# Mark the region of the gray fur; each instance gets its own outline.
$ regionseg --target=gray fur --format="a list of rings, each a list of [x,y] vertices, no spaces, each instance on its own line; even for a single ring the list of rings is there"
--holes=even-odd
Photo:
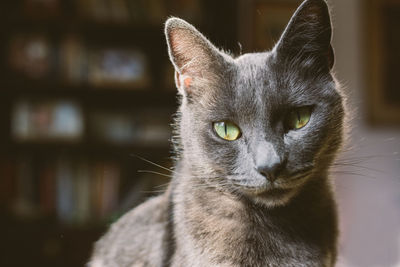
[[[327,6],[324,0],[306,0],[296,12],[280,40],[271,52],[247,54],[234,58],[218,50],[192,26],[180,19],[172,18],[167,21],[165,29],[170,58],[176,70],[176,83],[182,97],[175,128],[176,165],[173,178],[168,190],[162,195],[148,201],[130,212],[112,226],[111,230],[97,242],[90,267],[168,266],[334,266],[336,258],[337,226],[336,207],[328,173],[331,164],[342,142],[344,111],[342,97],[331,71],[333,63],[333,51],[330,45],[331,27]],[[313,110],[310,121],[305,127],[298,130],[287,130],[284,126],[284,119],[293,107],[312,106]],[[239,139],[229,142],[217,137],[212,128],[212,122],[230,120],[240,127],[242,135]],[[279,164],[279,169],[274,180],[269,180],[256,169],[259,164],[269,166]]]

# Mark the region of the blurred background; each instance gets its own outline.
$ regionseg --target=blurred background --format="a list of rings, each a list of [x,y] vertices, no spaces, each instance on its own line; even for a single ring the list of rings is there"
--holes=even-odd
[[[164,188],[169,179],[167,173],[145,161],[141,157],[171,168],[171,122],[177,103],[172,67],[168,60],[162,25],[168,16],[178,16],[192,23],[218,46],[235,54],[270,49],[277,40],[293,12],[301,1],[292,0],[16,0],[0,2],[0,235],[0,266],[83,266],[90,254],[93,244],[114,220],[136,205]],[[350,115],[348,140],[333,170],[341,219],[341,241],[338,267],[400,266],[400,134],[400,89],[398,85],[400,66],[400,0],[330,0],[334,30],[333,44],[336,52],[335,72],[347,95]]]

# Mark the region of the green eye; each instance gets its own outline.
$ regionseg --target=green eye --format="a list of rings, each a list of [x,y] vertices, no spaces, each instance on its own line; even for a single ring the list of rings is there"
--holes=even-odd
[[[287,125],[289,129],[300,129],[307,125],[310,119],[311,115],[311,107],[301,107],[292,111],[289,115]]]
[[[218,136],[221,137],[221,138],[229,141],[233,141],[239,138],[241,133],[239,127],[234,124],[230,122],[227,122],[223,121],[221,122],[217,122],[213,123],[214,129]]]

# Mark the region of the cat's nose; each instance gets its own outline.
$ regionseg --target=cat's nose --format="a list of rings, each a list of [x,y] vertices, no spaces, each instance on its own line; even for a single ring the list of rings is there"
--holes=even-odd
[[[272,144],[268,142],[263,142],[256,148],[256,158],[255,162],[257,171],[267,179],[271,182],[273,182],[277,179],[278,173],[280,170],[282,165],[282,161]]]
[[[278,173],[280,169],[281,165],[281,161],[279,160],[273,159],[270,161],[265,162],[265,164],[257,166],[257,171],[265,177],[271,182],[273,182],[277,179]]]

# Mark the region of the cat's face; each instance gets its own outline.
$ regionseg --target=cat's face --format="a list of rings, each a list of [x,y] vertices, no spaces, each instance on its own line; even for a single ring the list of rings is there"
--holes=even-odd
[[[202,179],[214,187],[244,195],[269,206],[284,205],[309,180],[326,170],[341,141],[343,113],[342,101],[330,72],[333,62],[333,55],[330,44],[330,21],[325,2],[321,0],[304,2],[292,19],[282,38],[271,52],[243,55],[235,59],[219,51],[191,26],[179,19],[171,19],[167,22],[166,31],[169,44],[171,58],[177,70],[176,83],[183,96],[182,104],[180,108],[181,116],[179,128],[184,151],[182,157],[190,166],[194,179]]]

